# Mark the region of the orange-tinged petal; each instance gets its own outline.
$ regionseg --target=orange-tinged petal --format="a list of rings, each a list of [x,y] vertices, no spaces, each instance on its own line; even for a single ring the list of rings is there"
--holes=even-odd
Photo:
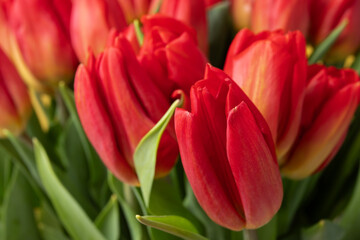
[[[337,93],[326,103],[310,128],[304,134],[296,145],[296,147],[290,158],[286,164],[282,169],[283,174],[292,178],[302,178],[312,174],[317,169],[318,169],[333,151],[346,132],[359,102],[360,82],[359,82],[346,86]]]

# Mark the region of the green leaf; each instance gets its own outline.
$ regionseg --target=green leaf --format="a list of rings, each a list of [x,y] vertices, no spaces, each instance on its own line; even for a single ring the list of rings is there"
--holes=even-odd
[[[257,231],[258,239],[261,240],[276,240],[277,238],[277,215],[275,215],[270,222],[256,230]]]
[[[168,110],[155,126],[144,136],[136,148],[134,154],[134,158],[135,168],[141,187],[141,189],[146,206],[149,206],[150,195],[155,172],[156,159],[158,146],[162,135],[168,124],[173,115],[176,108],[182,105],[182,100],[177,99],[173,103]]]
[[[196,216],[202,222],[206,229],[206,236],[207,236],[212,240],[228,240],[229,238],[228,234],[229,230],[222,227],[211,220],[203,210],[200,206],[197,201],[190,185],[188,181],[186,179],[186,197],[184,200],[184,206]],[[242,236],[242,233],[239,235]]]
[[[3,206],[2,218],[3,230],[0,234],[0,238],[8,240],[18,240],[22,239],[31,240],[36,240],[40,239],[40,235],[37,229],[36,222],[34,216],[34,210],[38,204],[38,200],[36,194],[32,190],[32,188],[25,178],[21,173],[17,167],[15,167],[9,184],[6,190],[5,195]]]
[[[90,183],[89,181],[90,192],[92,196],[98,203],[102,204],[103,201],[107,201],[107,198],[103,199],[100,198],[104,195],[100,192],[107,186],[103,184],[106,183],[107,171],[94,149],[89,142],[80,122],[77,112],[74,99],[73,93],[62,81],[59,85],[59,90],[72,119],[78,137],[80,141],[86,157],[89,172],[90,176]]]
[[[13,169],[10,157],[1,152],[1,147],[0,150],[0,156],[2,156],[0,159],[0,189],[2,189],[0,192],[0,205],[1,207],[4,197],[5,189],[6,189],[9,183],[11,178],[11,174]],[[0,217],[1,219],[1,215]]]
[[[73,239],[78,240],[105,240],[105,239],[88,217],[83,210],[64,187],[55,174],[45,151],[37,139],[33,140],[34,145],[35,157],[39,174],[45,189],[62,223]]]
[[[24,164],[34,180],[38,183],[40,183],[39,177],[36,170],[35,166],[35,162],[33,158],[33,153],[31,148],[23,142],[14,136],[11,132],[7,130],[3,130],[4,135],[7,137],[14,147],[18,153],[23,163]]]
[[[108,203],[100,213],[98,217],[96,218],[95,223],[95,224],[98,228],[103,234],[106,238],[108,240],[116,240],[119,238],[120,234],[119,229],[120,231],[120,224],[119,211],[117,202],[117,198],[114,194],[110,199]]]
[[[49,206],[47,202],[43,201],[41,204],[41,206],[35,209],[34,213],[38,228],[42,237],[42,239],[49,240],[58,240],[56,239],[62,240],[64,239],[68,240],[68,239],[62,227],[61,223],[54,212],[53,213],[53,209]]]
[[[121,182],[117,179],[110,173],[108,175],[108,183],[113,193],[116,194],[118,200],[121,206],[122,212],[123,212],[130,231],[131,237],[131,239],[135,240],[139,240],[148,239],[145,229],[142,226],[135,218],[136,212],[134,211],[134,207],[130,205],[127,201],[125,201],[124,191],[124,187],[122,182]],[[133,204],[136,201],[132,201]]]
[[[359,239],[360,237],[360,227],[359,229],[360,223],[360,167],[359,169],[357,179],[355,187],[354,192],[349,203],[344,212],[340,221],[340,224],[346,231],[345,237],[343,238],[344,240]]]
[[[58,155],[60,156],[61,161],[67,161],[66,168],[64,169],[59,169],[52,161],[54,170],[62,184],[79,204],[91,219],[95,218],[103,205],[96,205],[95,197],[93,199],[89,192],[92,188],[89,184],[90,173],[87,167],[87,160],[79,139],[73,119],[69,119],[66,125],[64,126],[63,131],[58,141],[57,148]],[[110,195],[106,195],[105,204]],[[98,199],[100,194],[98,193]]]
[[[197,230],[192,224],[191,222],[184,218],[177,216],[141,216],[137,215],[136,217],[138,221],[145,225],[164,231],[184,239],[195,240],[205,240],[206,238],[200,235]]]
[[[209,60],[211,64],[219,68],[222,68],[226,57],[228,47],[231,41],[231,28],[229,10],[230,5],[228,1],[224,1],[217,4],[213,7],[207,11],[209,44]]]
[[[144,39],[144,35],[142,31],[141,30],[140,23],[138,19],[135,19],[133,23],[134,25],[135,32],[139,45],[142,46],[143,44]]]
[[[311,227],[304,230],[302,230],[301,237],[302,240],[342,240],[344,235],[344,231],[340,226],[336,224],[326,220],[323,220]],[[351,238],[354,239],[358,239],[356,238]]]
[[[204,233],[204,228],[200,221],[187,209],[184,206],[182,200],[177,192],[175,187],[173,183],[170,178],[162,178],[154,180],[153,188],[151,194],[149,206],[147,214],[156,215],[175,215],[186,218],[191,221],[200,233]]]
[[[356,57],[355,60],[351,66],[351,68],[355,70],[360,76],[360,52],[359,52]]]
[[[70,240],[65,234],[57,229],[44,225],[40,225],[39,228],[42,234],[42,239],[47,240]]]
[[[344,21],[340,23],[340,25],[335,28],[322,43],[320,43],[310,57],[308,61],[309,64],[313,64],[315,63],[323,57],[332,46],[335,42],[339,36],[345,28],[347,26],[348,22],[349,21],[345,20]]]

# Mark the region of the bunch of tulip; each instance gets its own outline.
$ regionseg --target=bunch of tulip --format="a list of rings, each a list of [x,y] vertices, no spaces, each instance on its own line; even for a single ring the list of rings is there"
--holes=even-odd
[[[277,240],[360,240],[360,117],[357,110],[360,103],[360,0],[117,0],[0,0],[0,240],[40,239],[47,240],[115,240],[119,239],[152,240],[192,239],[197,240]]]

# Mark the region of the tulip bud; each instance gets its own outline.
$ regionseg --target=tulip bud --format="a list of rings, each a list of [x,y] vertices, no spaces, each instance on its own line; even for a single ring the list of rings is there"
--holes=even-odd
[[[245,29],[239,32],[233,41],[229,49],[224,69],[243,90],[257,107],[266,120],[270,128],[276,146],[278,159],[280,164],[283,162],[283,158],[289,150],[296,138],[299,128],[301,116],[301,111],[303,102],[306,83],[306,67],[307,63],[305,55],[305,40],[300,32],[291,32],[285,35],[281,31],[269,32],[263,32],[257,35]]]
[[[350,54],[354,53],[360,46],[360,30],[359,26],[360,18],[360,0],[330,0],[326,1],[322,0],[313,0],[311,3],[311,22],[310,37],[315,44],[321,43],[332,31],[336,27],[345,20],[349,22],[330,51],[327,56],[329,61],[336,61],[345,59]]]
[[[143,68],[147,70],[148,73],[164,94],[170,97],[175,89],[181,89],[188,95],[191,87],[195,82],[203,77],[205,66],[207,61],[204,55],[197,46],[196,33],[194,30],[178,20],[172,18],[159,15],[145,16],[142,19],[144,34],[144,42],[139,55],[139,59]]]
[[[1,111],[0,120],[0,138],[3,137],[2,130],[7,129],[11,132],[16,135],[20,134],[23,130],[26,124],[28,118],[31,112],[31,106],[27,91],[26,85],[22,81],[15,68],[7,57],[0,48],[0,107]]]
[[[283,194],[281,178],[276,159],[274,146],[269,129],[264,119],[255,106],[235,83],[225,74],[221,70],[207,66],[204,79],[195,83],[191,89],[191,112],[181,109],[177,109],[175,115],[175,128],[180,150],[181,157],[184,169],[198,202],[212,220],[218,224],[232,230],[250,229],[257,228],[267,223],[274,215],[280,207]]]
[[[81,122],[90,141],[105,164],[116,177],[129,184],[138,185],[138,180],[134,168],[133,154],[138,144],[148,131],[153,128],[170,106],[171,102],[156,86],[141,67],[129,42],[121,36],[114,41],[114,45],[107,48],[98,58],[90,57],[86,66],[80,64],[75,79],[75,101]],[[155,176],[160,177],[168,173],[174,164],[178,156],[178,149],[173,124],[170,124],[162,136],[158,151]]]
[[[206,7],[204,0],[163,0],[159,13],[172,17],[183,22],[189,26],[194,28],[197,33],[200,48],[206,55],[208,51],[208,45],[207,38],[208,40],[207,30]]]
[[[339,70],[333,67],[326,68],[325,66],[317,65],[311,65],[308,69],[308,75],[305,99],[303,107],[300,131],[296,141],[286,161],[282,167],[282,171],[284,175],[292,178],[298,179],[306,177],[324,168],[338,151],[344,140],[348,129],[360,99],[360,82],[356,72],[352,70],[344,69]]]
[[[81,62],[86,63],[89,48],[96,56],[103,51],[106,45],[111,28],[114,28],[120,31],[127,26],[121,7],[116,0],[74,0],[71,18],[71,40],[76,53]]]
[[[292,31],[299,30],[306,36],[308,30],[309,22],[309,0],[254,0],[251,17],[251,29],[256,32],[260,32],[266,30],[274,30],[281,29],[285,31]]]
[[[55,84],[59,81],[64,81],[71,80],[78,62],[71,46],[69,31],[69,23],[71,7],[71,0],[56,1],[44,0],[14,0],[8,2],[8,22],[15,37],[22,56],[27,66],[39,81]]]

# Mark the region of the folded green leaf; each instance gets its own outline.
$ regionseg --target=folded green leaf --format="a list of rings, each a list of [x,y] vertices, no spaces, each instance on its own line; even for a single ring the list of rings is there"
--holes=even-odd
[[[136,240],[141,240],[148,239],[145,230],[140,223],[136,221],[134,217],[136,214],[131,206],[125,201],[123,191],[124,193],[123,185],[124,184],[117,179],[109,172],[108,177],[108,183],[113,193],[116,194],[117,198],[118,199],[127,222],[130,231],[131,237],[131,239]]]
[[[90,171],[90,183],[89,181],[90,192],[95,200],[101,201],[101,191],[104,187],[103,183],[106,178],[106,169],[88,140],[80,122],[75,105],[73,92],[68,88],[66,86],[62,81],[59,85],[59,89],[62,97],[73,121],[74,126],[75,124],[76,133],[80,141],[86,157],[88,168],[89,173]],[[104,199],[105,202],[108,199]]]
[[[39,177],[37,171],[36,172],[35,162],[33,158],[33,153],[31,149],[31,148],[14,136],[11,132],[7,130],[2,130],[4,131],[4,135],[7,137],[18,153],[23,163],[24,164],[34,180],[38,183],[40,183]]]
[[[309,64],[313,64],[315,63],[323,57],[332,46],[335,42],[339,36],[345,28],[347,26],[348,22],[347,20],[344,20],[341,24],[334,29],[323,42],[319,44],[308,60]]]
[[[351,64],[351,68],[355,70],[360,76],[360,52],[359,52],[356,57],[352,65]]]
[[[52,168],[51,164],[44,149],[38,141],[39,140],[34,139],[33,144],[34,142],[35,157],[39,174],[45,189],[56,211],[64,226],[74,240],[106,240],[103,236],[91,221],[80,206],[73,198],[58,179]]]
[[[184,218],[177,216],[142,216],[136,215],[137,220],[145,225],[152,227],[185,239],[192,240],[203,240],[207,239],[199,234],[197,230],[192,224],[191,222]]]
[[[359,169],[356,183],[353,195],[352,196],[348,205],[345,210],[341,219],[340,224],[346,231],[345,237],[342,239],[346,240],[359,239],[360,237],[360,227],[359,229],[360,223],[360,169]]]
[[[33,214],[34,210],[37,206],[37,196],[30,185],[25,177],[21,173],[17,167],[15,167],[9,184],[6,189],[4,200],[4,202],[1,209],[3,229],[0,233],[0,239],[13,240],[23,239],[30,240],[37,240],[41,238],[40,234],[37,229],[37,225]]]
[[[142,139],[136,148],[134,153],[134,157],[135,169],[141,185],[141,189],[146,206],[149,206],[150,195],[153,181],[155,173],[156,159],[158,146],[162,135],[168,124],[173,115],[176,108],[182,105],[182,100],[178,99],[172,104],[168,110],[159,121]]]
[[[116,240],[119,238],[120,234],[120,224],[119,211],[117,202],[117,198],[114,194],[110,199],[108,203],[100,213],[98,217],[96,218],[95,223],[95,224],[108,240]]]
[[[326,220],[323,220],[318,223],[302,231],[301,235],[301,239],[304,240],[342,240],[344,235],[344,231],[340,226],[336,224]]]

